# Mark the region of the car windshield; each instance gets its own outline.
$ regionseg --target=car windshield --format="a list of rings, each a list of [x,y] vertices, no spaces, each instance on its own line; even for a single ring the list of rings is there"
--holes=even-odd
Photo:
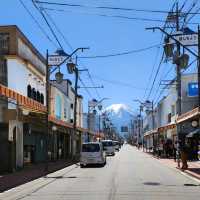
[[[114,143],[114,145],[119,145],[119,142],[116,141],[112,143]]]
[[[82,152],[99,152],[100,151],[100,147],[99,144],[83,144],[82,147]]]
[[[113,142],[111,141],[106,141],[102,142],[102,143],[104,147],[110,146],[113,146]]]

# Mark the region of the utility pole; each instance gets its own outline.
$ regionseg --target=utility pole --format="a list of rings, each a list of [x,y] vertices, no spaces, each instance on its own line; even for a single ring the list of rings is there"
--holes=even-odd
[[[155,154],[156,147],[155,146],[155,140],[154,129],[155,127],[154,120],[155,122],[154,117],[154,104],[152,100],[151,104],[151,108],[152,120],[152,128],[153,134],[152,132],[153,140],[153,154]]]
[[[73,159],[75,152],[76,154],[76,150],[73,148],[77,146],[73,146],[75,145],[75,141],[74,141],[76,138],[76,129],[77,123],[76,125],[77,117],[77,103],[78,91],[77,93],[78,89],[78,80],[79,72],[77,66],[77,55],[76,58],[76,62],[74,71],[75,73],[75,91],[74,106],[74,121],[73,126],[72,141],[72,157]]]
[[[176,89],[177,91],[177,112],[178,116],[180,116],[182,112],[181,109],[181,68],[179,63],[178,61],[176,65],[177,77]],[[180,167],[180,150],[181,140],[180,142],[181,136],[180,138],[181,130],[181,124],[177,125],[177,137],[178,141],[177,146],[177,150],[178,154],[177,155],[177,159],[178,167]],[[176,5],[176,30],[178,33],[179,29],[179,11],[178,2]],[[176,43],[177,47],[177,59],[180,55],[180,45],[177,41]]]
[[[48,153],[49,149],[49,122],[48,118],[49,114],[49,79],[50,74],[48,60],[49,54],[48,56],[48,51],[47,49],[46,56],[46,106],[47,110],[46,111],[46,156],[45,169],[44,169],[47,173],[48,171],[49,165],[48,167],[49,157]]]
[[[198,62],[197,60],[198,64],[198,106],[200,109],[200,27],[198,24]],[[200,121],[199,122],[200,124]]]

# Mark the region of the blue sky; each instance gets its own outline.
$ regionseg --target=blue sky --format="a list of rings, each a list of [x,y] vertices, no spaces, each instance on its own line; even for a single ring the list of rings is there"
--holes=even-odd
[[[110,10],[70,7],[56,7],[48,6],[55,9],[56,8],[65,10],[64,12],[48,10],[48,14],[53,18],[59,28],[65,36],[69,44],[65,43],[61,35],[57,34],[66,52],[70,53],[74,49],[78,47],[89,47],[91,49],[77,55],[80,56],[87,56],[112,54],[145,48],[160,43],[161,35],[159,32],[146,31],[144,28],[154,26],[162,26],[162,22],[147,22],[143,21],[99,16],[96,14],[116,15],[163,20],[165,20],[166,14],[161,13],[149,13],[128,11]],[[104,85],[104,89],[98,89],[99,96],[94,88],[89,90],[90,96],[83,88],[79,91],[84,97],[85,110],[87,110],[87,101],[93,98],[100,99],[106,97],[111,98],[103,103],[105,106],[115,103],[124,103],[131,106],[135,111],[139,105],[131,100],[136,99],[145,100],[148,95],[144,96],[146,88],[150,89],[152,82],[152,78],[149,82],[149,78],[153,65],[156,63],[154,74],[161,57],[162,49],[158,54],[158,46],[149,50],[138,53],[115,57],[92,59],[79,59],[78,63],[80,68],[88,68],[92,77],[93,81],[95,85]],[[2,25],[13,24],[17,25],[25,34],[34,45],[45,55],[46,49],[53,53],[57,49],[44,35],[33,20],[20,3],[19,0],[9,0],[5,1],[1,1],[0,24]],[[107,6],[154,10],[164,10],[168,11],[174,2],[174,0],[169,0],[165,1],[161,0],[139,0],[141,1],[132,0],[57,0],[57,2],[79,4],[90,6]],[[174,75],[174,69],[166,76],[167,71],[172,67],[170,63],[164,63],[161,68],[154,89],[150,98],[151,100],[158,96],[157,91],[159,80],[169,78]],[[44,21],[39,13],[35,8],[30,0],[21,0],[29,9],[32,14],[38,21],[55,43],[56,42]],[[81,72],[81,78],[86,86],[93,86],[88,76],[87,72]],[[66,77],[73,79],[72,76],[67,75],[67,71],[63,67],[62,71],[66,73]],[[181,5],[183,1],[179,1]],[[56,0],[51,1],[56,3]]]

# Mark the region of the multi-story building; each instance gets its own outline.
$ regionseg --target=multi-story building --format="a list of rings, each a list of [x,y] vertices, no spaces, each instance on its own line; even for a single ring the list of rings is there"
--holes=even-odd
[[[72,141],[73,128],[74,124],[74,110],[75,92],[72,86],[72,85],[71,81],[67,80],[63,80],[61,84],[60,82],[59,84],[55,81],[51,81],[51,115],[51,119],[55,119],[57,122],[61,121],[61,126],[57,126],[57,130],[55,134],[54,132],[54,140],[52,139],[54,150],[53,157],[60,158],[67,158],[72,152],[72,147],[74,148],[73,152],[77,152],[78,153],[80,151],[81,137],[83,130],[81,129],[83,126],[83,104],[82,99],[84,98],[80,95],[77,96],[76,120],[76,123],[77,131],[74,138],[75,140],[76,141]],[[54,123],[52,123],[53,127]],[[58,152],[60,152],[60,156],[59,154]],[[64,124],[64,129],[63,127]]]
[[[45,77],[46,67],[44,58],[19,29],[17,26],[1,26],[0,29],[0,88],[0,145],[0,152],[1,150],[0,159],[1,164],[0,167],[0,171],[9,170],[11,171],[15,169],[23,167],[25,162],[33,162],[44,161],[46,156],[45,128],[42,122],[44,119],[46,95],[45,93],[46,89]]]
[[[25,164],[43,162],[49,159],[65,159],[72,153],[80,153],[81,137],[83,131],[88,132],[82,128],[83,124],[82,109],[83,111],[82,96],[78,95],[77,99],[76,122],[76,132],[74,135],[74,109],[75,93],[72,84],[69,80],[64,80],[61,84],[57,84],[55,81],[51,81],[49,104],[50,106],[50,112],[47,116],[46,101],[46,60],[20,30],[17,26],[0,26],[0,151],[4,153],[0,153],[0,171],[12,171],[19,168],[22,168]]]
[[[144,130],[145,136],[147,143],[147,147],[150,148],[157,145],[160,140],[170,140],[173,142],[177,141],[177,124],[180,124],[178,119],[183,117],[189,112],[197,107],[198,107],[198,88],[196,88],[197,82],[197,74],[183,74],[181,80],[181,86],[182,84],[181,91],[181,116],[177,116],[177,102],[176,81],[172,82],[167,96],[160,100],[153,113],[154,113],[155,126],[155,130],[152,130],[152,114],[150,113],[146,115],[146,121],[144,124]],[[193,129],[190,121],[189,125],[188,123],[182,124],[182,130],[181,128],[180,138],[184,139],[189,132]]]

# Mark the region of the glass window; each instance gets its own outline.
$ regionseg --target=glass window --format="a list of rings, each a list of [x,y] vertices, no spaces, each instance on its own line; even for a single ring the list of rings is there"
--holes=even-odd
[[[61,97],[58,95],[57,94],[55,101],[55,115],[57,119],[61,119],[61,112],[62,114],[61,107]]]
[[[102,144],[104,147],[109,146],[113,146],[113,142],[111,141],[103,141]]]
[[[0,53],[3,54],[8,54],[9,52],[9,33],[0,33]]]
[[[83,144],[82,147],[82,152],[99,152],[100,150],[100,145],[98,144]]]
[[[0,59],[0,83],[4,85],[7,85],[7,61],[4,59]]]

